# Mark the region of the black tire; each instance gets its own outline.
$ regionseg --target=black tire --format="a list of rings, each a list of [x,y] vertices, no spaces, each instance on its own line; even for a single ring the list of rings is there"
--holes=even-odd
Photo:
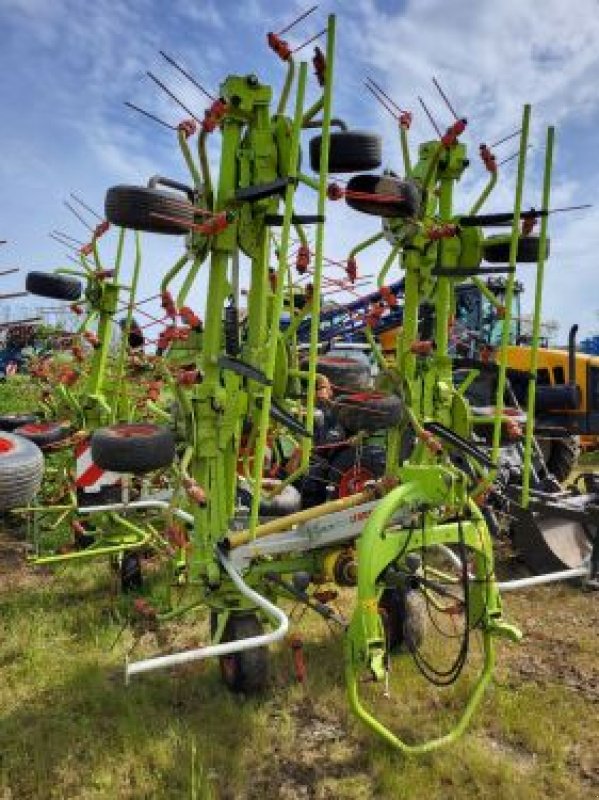
[[[295,486],[289,485],[284,488],[279,494],[272,497],[264,496],[261,497],[259,507],[259,515],[262,517],[279,517],[294,513],[300,510],[301,506],[301,494]],[[250,507],[252,500],[252,494],[246,487],[240,487],[239,492],[239,498],[246,507]],[[272,480],[272,487],[276,483],[281,482]]]
[[[64,300],[72,302],[79,300],[82,295],[82,285],[79,280],[67,276],[35,271],[27,273],[25,288],[29,293],[46,298],[58,300]]]
[[[149,232],[171,235],[180,235],[188,233],[194,221],[194,206],[189,200],[174,192],[154,188],[123,185],[119,185],[108,189],[105,199],[105,214],[108,221],[120,227]],[[162,216],[170,218],[164,220]]]
[[[173,432],[165,427],[149,423],[123,423],[96,430],[92,436],[91,442],[92,460],[97,466],[114,472],[139,474],[170,466],[175,458],[175,442]]]
[[[558,482],[562,485],[571,476],[580,456],[581,452],[580,442],[578,437],[571,435],[567,435],[569,436],[552,439],[547,443],[550,445],[549,454],[546,458],[546,464],[549,471]]]
[[[55,444],[67,438],[70,434],[70,430],[68,426],[61,422],[45,422],[34,421],[34,422],[25,424],[15,429],[14,433],[32,442],[42,449],[50,445]]]
[[[268,648],[260,647],[221,657],[219,660],[221,677],[224,684],[231,692],[252,695],[263,693],[269,685],[269,667]],[[221,642],[226,642],[253,637],[263,633],[263,627],[256,614],[251,612],[231,613],[226,623]],[[217,616],[215,612],[211,612],[210,623],[212,636],[216,632]]]
[[[327,493],[329,465],[324,459],[312,462],[306,474],[301,481],[298,486],[301,496],[301,505],[303,509],[311,508],[326,502],[328,498],[328,491]]]
[[[369,365],[353,359],[343,357],[327,356],[323,356],[318,358],[316,366],[316,371],[328,378],[335,390],[340,391],[352,391],[366,389],[371,385],[372,379],[371,373]]]
[[[382,138],[377,134],[361,131],[339,131],[330,134],[330,140],[328,173],[351,173],[376,169],[382,164]],[[317,136],[310,140],[310,166],[315,173],[320,171],[321,136]]]
[[[0,511],[5,511],[27,505],[31,502],[41,487],[44,465],[43,455],[39,448],[31,442],[19,436],[9,432],[1,432],[0,437]]]
[[[413,182],[401,180],[393,176],[366,175],[353,176],[348,182],[346,188],[347,193],[345,198],[348,206],[362,213],[387,218],[405,218],[415,216],[419,211],[421,200],[420,191]],[[352,197],[350,193],[359,193],[373,197]],[[385,198],[385,201],[377,200],[377,196]]]
[[[0,415],[0,431],[12,431],[21,426],[37,422],[37,417],[35,414],[23,412],[15,412],[13,413],[8,413]]]
[[[360,454],[355,448],[347,448],[336,453],[330,462],[328,476],[329,484],[335,487],[334,498],[343,498],[361,492],[367,482],[377,480],[384,474],[386,466],[386,457],[384,448],[373,445],[364,446]]]
[[[120,578],[121,588],[123,593],[128,593],[140,590],[143,585],[143,579],[140,554],[134,552],[124,552],[120,567]]]
[[[379,608],[383,621],[387,642],[387,648],[390,653],[397,652],[404,644],[408,650],[414,650],[420,648],[425,638],[428,619],[428,614],[425,597],[418,591],[389,587],[384,589],[379,602]]]
[[[506,240],[505,236],[500,235],[496,237],[488,237],[483,243],[483,256],[486,261],[490,263],[509,263],[510,242]],[[522,263],[537,263],[540,251],[540,239],[536,236],[520,236],[518,243],[516,261]],[[550,240],[546,239],[546,253],[545,257],[548,258],[550,253]]]
[[[350,433],[357,433],[361,431],[368,431],[373,432],[393,427],[403,419],[404,409],[402,401],[395,395],[385,395],[374,393],[342,395],[334,403],[335,410],[339,423]]]

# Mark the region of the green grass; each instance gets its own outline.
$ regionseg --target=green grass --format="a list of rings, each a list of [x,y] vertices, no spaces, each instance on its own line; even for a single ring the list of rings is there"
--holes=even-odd
[[[295,800],[448,799],[530,800],[599,798],[599,771],[596,764],[599,675],[596,660],[599,624],[598,597],[567,586],[555,586],[505,597],[507,617],[523,626],[526,637],[522,646],[500,645],[498,675],[467,735],[454,747],[420,759],[405,759],[385,746],[349,714],[345,700],[341,635],[331,635],[320,619],[306,617],[295,627],[304,637],[309,679],[304,687],[294,682],[289,649],[285,645],[274,652],[271,692],[259,701],[231,697],[220,685],[217,665],[203,662],[175,671],[138,677],[126,688],[123,678],[124,655],[133,648],[132,657],[200,644],[208,638],[204,619],[153,630],[127,620],[131,604],[118,597],[106,564],[72,566],[55,573],[29,570],[23,564],[21,545],[10,523],[0,534],[0,800],[193,798],[203,800]],[[391,700],[383,698],[381,686],[360,687],[379,717],[404,736],[417,738],[450,721],[466,691],[465,681],[437,696],[421,682],[409,660],[402,659],[393,667]],[[0,411],[27,410],[32,406],[27,380],[16,377],[0,391]],[[349,594],[342,599],[345,612],[352,598]]]
[[[406,760],[383,745],[348,714],[344,696],[341,640],[316,619],[302,621],[309,675],[306,687],[293,682],[290,655],[285,646],[273,655],[273,690],[262,700],[239,700],[223,691],[215,664],[203,663],[175,671],[138,677],[125,688],[122,669],[126,650],[136,643],[134,655],[199,644],[207,638],[204,624],[170,626],[157,631],[126,625],[125,604],[116,597],[105,565],[70,568],[55,575],[27,573],[12,556],[0,562],[0,683],[0,798],[323,798],[522,798],[590,798],[599,796],[599,777],[595,768],[597,677],[594,661],[598,615],[595,597],[567,587],[539,590],[508,599],[509,614],[530,629],[531,638],[520,647],[502,645],[498,678],[468,734],[457,746],[425,758]],[[436,716],[446,723],[466,690],[463,684],[435,699],[405,659],[394,672],[391,701],[384,698],[380,687],[363,687],[366,696],[386,722],[406,735],[416,737],[433,730]],[[564,639],[578,642],[577,631],[589,633],[579,646],[557,647]],[[196,768],[196,791],[192,792],[192,762]]]

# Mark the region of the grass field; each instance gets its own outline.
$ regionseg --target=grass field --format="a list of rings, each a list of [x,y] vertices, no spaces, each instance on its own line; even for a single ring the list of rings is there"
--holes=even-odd
[[[341,633],[329,631],[320,619],[306,616],[294,627],[304,638],[308,677],[305,686],[294,681],[290,650],[285,645],[273,653],[271,692],[259,701],[232,697],[221,687],[217,664],[204,662],[175,671],[143,676],[124,686],[123,665],[127,652],[133,657],[201,644],[208,638],[205,619],[154,628],[131,618],[131,604],[118,594],[106,563],[53,571],[27,568],[23,538],[10,516],[0,522],[0,800],[188,798],[206,800],[271,800],[364,800],[375,798],[534,800],[561,798],[599,799],[599,769],[596,756],[599,743],[599,596],[566,584],[505,596],[506,617],[522,627],[526,637],[520,646],[500,643],[497,676],[468,734],[454,747],[422,759],[405,759],[386,747],[348,714],[344,691]],[[362,687],[378,715],[406,738],[422,736],[449,722],[463,699],[469,675],[441,695],[432,695],[406,657],[393,669],[390,700],[383,696],[382,687]],[[0,397],[0,410],[31,407],[26,382],[16,382],[11,397]],[[339,599],[343,612],[350,614],[351,593]]]
[[[127,649],[136,655],[198,644],[207,638],[203,622],[154,630],[127,623],[127,604],[117,596],[105,564],[52,573],[29,570],[23,563],[21,541],[4,529],[0,547],[0,799],[37,798],[311,798],[527,798],[599,798],[598,744],[599,674],[596,662],[599,622],[598,596],[562,585],[507,597],[507,614],[524,628],[526,638],[522,646],[500,645],[499,674],[471,730],[457,746],[423,759],[404,759],[388,749],[351,718],[345,705],[340,634],[331,634],[321,621],[305,618],[298,627],[304,636],[309,679],[304,687],[293,681],[290,652],[284,647],[274,654],[272,692],[261,701],[232,698],[221,686],[216,665],[209,663],[137,678],[125,688],[122,669]],[[417,678],[409,660],[403,660],[392,682],[392,699],[386,700],[378,689],[369,691],[379,715],[407,736],[431,731],[433,715],[446,720],[464,694],[463,683],[435,700]]]

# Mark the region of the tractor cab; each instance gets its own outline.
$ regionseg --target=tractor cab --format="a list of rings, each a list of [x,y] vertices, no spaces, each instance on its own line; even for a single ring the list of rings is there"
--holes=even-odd
[[[456,302],[455,317],[457,332],[460,337],[463,348],[467,343],[472,356],[482,347],[498,347],[501,343],[503,320],[502,307],[497,307],[486,293],[476,284],[469,282],[456,287]],[[515,281],[514,286],[509,342],[510,345],[519,345],[522,340],[520,301],[523,285]],[[505,298],[506,282],[502,277],[487,280],[486,286],[500,301]]]

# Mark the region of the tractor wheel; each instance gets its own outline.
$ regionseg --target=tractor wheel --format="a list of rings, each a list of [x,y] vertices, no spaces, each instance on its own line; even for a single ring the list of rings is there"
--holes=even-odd
[[[580,442],[578,436],[568,435],[569,436],[552,439],[546,442],[549,452],[545,455],[546,447],[543,447],[547,468],[554,478],[561,484],[567,481],[576,465],[581,453]]]
[[[401,399],[396,395],[386,395],[370,392],[339,396],[334,405],[338,421],[348,433],[357,433],[361,431],[368,431],[373,432],[390,428],[396,425],[404,418],[404,408]]]
[[[82,285],[80,281],[74,278],[62,275],[35,271],[27,273],[25,288],[29,293],[49,299],[62,300],[73,302],[79,300],[82,294]]]
[[[362,213],[387,218],[399,218],[414,217],[419,211],[421,198],[420,192],[413,182],[401,180],[393,176],[381,175],[383,176],[365,174],[352,177],[347,184],[346,202],[348,206]],[[360,193],[365,197],[352,197],[352,193]]]
[[[335,498],[344,498],[363,491],[367,483],[377,480],[384,474],[386,465],[386,458],[384,449],[376,446],[365,446],[360,455],[355,448],[348,448],[338,452],[330,462],[329,471],[329,483],[335,487]]]
[[[123,593],[128,593],[142,589],[143,581],[140,553],[134,552],[124,552],[120,567],[120,576],[121,588]]]
[[[105,199],[105,214],[108,221],[121,227],[162,234],[179,235],[188,233],[194,221],[194,206],[190,201],[173,192],[153,188],[123,185],[119,185],[108,189]]]
[[[367,389],[371,385],[372,379],[370,368],[368,364],[350,358],[330,356],[323,356],[317,359],[316,371],[329,379],[334,389],[341,390],[356,390]]]
[[[269,667],[268,650],[265,646],[220,657],[220,671],[223,682],[230,691],[249,695],[260,694],[266,690],[269,680]],[[263,627],[256,614],[251,612],[231,613],[226,623],[221,642],[228,642],[257,636],[263,634]],[[210,622],[212,635],[216,631],[217,615],[212,611]]]
[[[70,432],[68,427],[63,422],[36,422],[38,421],[24,424],[15,429],[13,432],[27,439],[35,444],[42,449],[50,445],[55,444],[67,438]]]
[[[101,468],[119,473],[128,473],[139,474],[170,466],[175,458],[175,444],[173,432],[168,428],[148,423],[122,423],[96,430],[92,436],[92,461]]]
[[[28,505],[40,489],[42,480],[44,463],[41,451],[35,444],[17,435],[3,431],[0,435],[0,511],[5,511],[22,506]]]
[[[382,141],[380,136],[369,132],[357,131],[341,131],[331,133],[330,140],[328,173],[350,173],[369,170],[378,168],[382,162]],[[321,136],[316,136],[310,142],[310,162],[313,172],[320,172]]]
[[[36,422],[37,418],[35,414],[23,412],[14,412],[0,415],[0,431],[13,431],[18,427]]]
[[[382,617],[387,641],[387,647],[390,653],[396,652],[405,644],[408,650],[420,649],[426,634],[428,615],[425,597],[417,590],[406,590],[398,588],[385,588],[379,602],[379,611]]]
[[[486,261],[492,263],[509,263],[510,242],[505,240],[505,236],[501,235],[496,237],[488,237],[483,243],[483,256]],[[540,251],[540,239],[536,236],[520,236],[518,243],[516,261],[520,263],[537,263]],[[549,240],[547,238],[545,258],[549,257]]]
[[[325,503],[328,498],[327,493],[329,466],[325,459],[312,462],[306,474],[298,485],[301,495],[301,505],[302,509],[310,508]]]

